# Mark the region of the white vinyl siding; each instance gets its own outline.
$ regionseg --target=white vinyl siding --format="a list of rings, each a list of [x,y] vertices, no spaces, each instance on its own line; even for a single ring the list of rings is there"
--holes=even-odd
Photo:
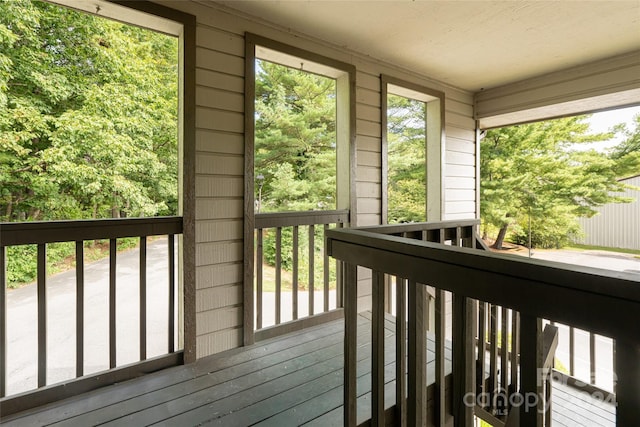
[[[424,76],[367,58],[254,19],[246,19],[212,3],[192,1],[161,1],[163,5],[195,15],[197,20],[196,39],[196,260],[196,354],[198,358],[242,345],[243,227],[244,167],[244,33],[250,32],[353,65],[356,69],[356,169],[355,184],[357,213],[352,220],[353,225],[373,225],[381,222],[381,149],[380,74],[386,74],[445,92],[445,130],[447,135],[444,156],[444,219],[475,218],[475,132],[472,94],[443,85]],[[361,272],[359,298],[363,309],[370,292],[370,273]],[[449,198],[448,190],[456,190]]]

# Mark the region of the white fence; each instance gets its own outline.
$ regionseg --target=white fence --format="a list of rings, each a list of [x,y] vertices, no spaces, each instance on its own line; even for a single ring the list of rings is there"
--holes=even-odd
[[[615,193],[627,197],[636,199],[631,203],[618,203],[608,204],[598,208],[598,214],[591,218],[580,218],[579,222],[585,234],[584,238],[577,241],[577,243],[617,248],[636,249],[640,250],[640,190],[628,189],[622,193]],[[640,188],[640,175],[621,181],[625,183]]]

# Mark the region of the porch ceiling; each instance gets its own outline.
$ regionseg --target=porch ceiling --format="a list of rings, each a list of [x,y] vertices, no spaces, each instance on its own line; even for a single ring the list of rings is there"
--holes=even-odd
[[[249,1],[220,0],[224,6],[261,18],[297,33],[302,33],[418,72],[454,86],[474,92],[502,85],[640,49],[640,1],[349,1],[298,0],[290,1],[267,0]]]

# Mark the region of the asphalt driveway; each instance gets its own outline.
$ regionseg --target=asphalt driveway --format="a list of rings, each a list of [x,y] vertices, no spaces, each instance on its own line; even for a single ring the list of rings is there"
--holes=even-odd
[[[37,295],[35,283],[7,292],[7,395],[37,388]],[[47,277],[47,384],[75,378],[76,325],[75,320],[76,295],[75,269]],[[109,263],[108,258],[85,265],[84,372],[88,374],[108,369],[109,365],[108,336],[108,292]],[[139,360],[139,250],[134,249],[117,253],[117,284],[116,288],[117,308],[117,362],[118,366]],[[164,238],[147,243],[147,357],[167,353],[168,296],[168,273],[167,242]]]

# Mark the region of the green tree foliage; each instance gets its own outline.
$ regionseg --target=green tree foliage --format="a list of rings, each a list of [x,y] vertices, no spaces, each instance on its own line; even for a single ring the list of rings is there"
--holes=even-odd
[[[255,199],[263,201],[260,210],[264,212],[324,209],[335,209],[336,203],[336,87],[335,80],[258,59],[256,68],[255,175],[265,176],[262,185],[257,181]]]
[[[0,1],[0,220],[7,221],[162,215],[175,213],[177,209],[177,39],[45,3],[26,0]]]
[[[626,177],[640,175],[640,113],[633,118],[633,129],[628,129],[625,123],[616,126],[613,130],[623,136],[624,140],[619,144],[613,148],[610,154],[611,158],[617,161],[619,169],[619,176]]]
[[[426,103],[395,95],[389,94],[387,100],[388,188],[388,223],[418,222],[426,220],[426,171],[425,167],[426,117]]]
[[[531,214],[533,245],[545,247],[560,246],[580,230],[574,218],[584,216],[592,216],[595,212],[593,208],[607,203],[629,201],[623,198],[614,196],[610,193],[622,190],[624,186],[617,181],[622,167],[618,161],[605,153],[579,149],[580,144],[608,139],[612,134],[588,134],[589,126],[584,116],[573,117],[489,130],[481,142],[481,214],[485,228],[492,226],[499,230],[494,247],[500,248],[510,226],[514,226],[516,239],[522,243],[528,239],[528,221]]]

